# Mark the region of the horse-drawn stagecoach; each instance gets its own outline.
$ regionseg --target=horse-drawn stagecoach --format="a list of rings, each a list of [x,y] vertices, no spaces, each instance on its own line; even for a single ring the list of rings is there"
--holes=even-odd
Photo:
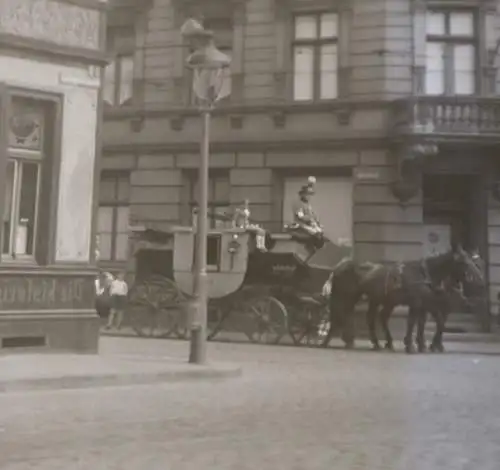
[[[299,193],[300,199],[294,206],[294,223],[283,233],[266,234],[260,227],[250,224],[248,202],[226,220],[232,226],[209,232],[207,241],[208,307],[208,338],[213,338],[224,328],[243,332],[251,341],[278,343],[288,333],[295,344],[316,342],[322,324],[330,323],[323,344],[328,345],[334,325],[342,329],[342,338],[348,348],[353,346],[352,314],[357,303],[363,296],[369,303],[367,318],[371,341],[375,350],[380,348],[375,330],[375,320],[379,317],[386,336],[386,347],[391,350],[393,346],[387,321],[396,305],[408,305],[409,313],[405,345],[408,352],[413,350],[413,328],[418,322],[417,341],[419,350],[425,350],[424,329],[427,312],[432,314],[436,322],[436,332],[432,345],[435,350],[442,350],[441,340],[448,309],[446,299],[451,286],[442,291],[443,284],[470,283],[484,287],[484,276],[472,257],[455,243],[449,252],[432,257],[385,266],[381,264],[363,263],[352,259],[350,246],[335,244],[325,239],[321,226],[309,203],[308,196],[314,193],[314,178],[309,178],[307,186],[303,186]],[[136,231],[136,281],[129,293],[128,322],[139,335],[187,337],[190,329],[190,315],[194,289],[196,229],[192,227],[174,227],[168,232],[149,230]],[[325,285],[330,285],[331,292],[323,297],[322,292]]]
[[[323,319],[328,320],[327,300],[321,295],[322,289],[334,266],[344,257],[350,255],[350,248],[326,242],[320,250],[288,233],[266,234],[264,251],[256,241],[257,233],[252,229],[232,228],[209,231],[207,260],[209,292],[208,319],[208,338],[212,339],[225,328],[243,333],[253,342],[279,343],[288,333],[295,344],[309,343],[317,339],[318,328]],[[137,268],[137,279],[131,288],[127,320],[138,335],[186,337],[189,333],[189,308],[193,292],[196,231],[193,227],[175,227],[169,232],[146,230],[135,232]],[[149,272],[144,275],[142,267],[147,266]],[[156,262],[157,270],[150,269]]]

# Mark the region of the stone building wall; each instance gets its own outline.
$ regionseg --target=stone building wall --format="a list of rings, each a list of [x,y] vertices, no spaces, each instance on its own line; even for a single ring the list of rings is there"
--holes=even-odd
[[[196,168],[200,121],[195,113],[181,114],[187,103],[189,79],[184,63],[187,52],[182,46],[179,28],[190,12],[201,12],[207,17],[225,14],[233,19],[233,94],[227,107],[216,112],[212,121],[212,168],[228,170],[231,186],[231,202],[236,204],[247,198],[252,201],[254,218],[270,228],[277,228],[281,220],[282,178],[288,170],[350,168],[355,182],[353,206],[354,241],[358,258],[376,261],[400,261],[422,256],[423,214],[421,193],[402,207],[390,192],[389,183],[395,179],[396,157],[390,147],[389,137],[395,121],[389,100],[408,97],[414,92],[422,92],[425,64],[425,15],[428,2],[420,0],[220,0],[199,2],[195,0],[153,0],[136,23],[136,79],[138,87],[136,106],[141,109],[165,111],[147,117],[140,132],[131,133],[127,119],[109,119],[106,123],[106,146],[109,150],[103,164],[104,168],[132,169],[132,213],[145,220],[152,220],[164,225],[182,222],[185,199],[183,177],[185,170]],[[289,100],[292,68],[290,52],[292,13],[331,8],[337,6],[340,17],[339,32],[339,101],[328,106],[296,105]],[[498,89],[496,45],[500,34],[499,0],[479,1],[479,43],[481,94],[490,95]],[[491,282],[500,286],[500,261],[497,267],[496,244],[496,203],[490,201],[489,211]],[[170,124],[181,115],[182,126],[174,130]],[[283,120],[282,127],[275,124],[277,112]],[[241,127],[231,125],[233,117],[241,121]]]

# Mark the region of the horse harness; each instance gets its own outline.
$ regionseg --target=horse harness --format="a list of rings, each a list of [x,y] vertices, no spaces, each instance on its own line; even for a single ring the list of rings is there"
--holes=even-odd
[[[403,284],[403,277],[404,263],[398,263],[397,265],[387,270],[385,278],[385,283],[384,290],[386,295],[393,291],[399,290]]]
[[[422,283],[425,284],[433,286],[434,284],[428,268],[427,259],[425,258],[421,260],[421,268],[424,278]]]
[[[398,263],[397,265],[387,270],[385,278],[385,294],[387,295],[389,292],[401,289],[403,286],[403,277],[405,265],[404,263]],[[426,258],[421,261],[420,267],[424,279],[413,284],[423,284],[428,285],[434,287],[434,283],[430,274],[427,263]]]

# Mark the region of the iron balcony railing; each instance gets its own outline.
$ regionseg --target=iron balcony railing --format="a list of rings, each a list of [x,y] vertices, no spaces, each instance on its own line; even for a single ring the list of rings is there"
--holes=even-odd
[[[494,97],[474,97],[456,96],[452,97],[432,96],[414,96],[394,101],[392,127],[394,134],[446,135],[455,136],[486,136],[500,138],[500,98]]]

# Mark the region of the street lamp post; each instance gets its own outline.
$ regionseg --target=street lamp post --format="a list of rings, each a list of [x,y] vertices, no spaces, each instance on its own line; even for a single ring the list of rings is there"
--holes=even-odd
[[[198,208],[194,282],[194,295],[196,303],[196,313],[195,318],[191,325],[191,334],[189,363],[204,364],[206,360],[207,308],[208,297],[207,272],[208,198],[210,126],[211,112],[216,102],[226,95],[224,88],[225,76],[225,71],[230,65],[230,58],[215,47],[212,32],[204,29],[199,23],[191,19],[186,22],[181,29],[181,33],[196,49],[187,59],[186,64],[193,72],[193,90],[195,94],[202,118],[202,136],[200,152]]]

